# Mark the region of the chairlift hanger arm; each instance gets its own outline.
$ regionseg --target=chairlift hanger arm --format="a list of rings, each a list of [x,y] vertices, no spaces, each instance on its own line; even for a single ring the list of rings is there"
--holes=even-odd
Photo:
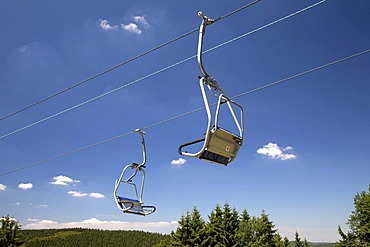
[[[201,76],[200,80],[202,78],[204,83],[206,84],[211,91],[218,91],[222,94],[225,94],[224,93],[220,87],[215,79],[207,73],[204,67],[202,59],[203,47],[203,39],[205,32],[206,27],[216,21],[212,19],[210,19],[206,16],[200,11],[199,10],[198,14],[202,19],[202,21],[199,30],[198,45],[197,58],[199,67],[201,72],[203,76],[203,79]],[[216,95],[215,92],[214,95]]]
[[[138,132],[140,135],[142,147],[142,151],[143,159],[142,163],[139,165],[138,166],[140,169],[141,167],[145,168],[146,160],[146,147],[144,137],[145,132],[142,129],[138,128],[140,129],[136,129],[135,132]]]
[[[209,75],[205,70],[202,61],[202,55],[203,43],[203,39],[205,31],[206,26],[211,24],[215,21],[211,19],[210,19],[206,16],[200,11],[199,10],[198,15],[202,18],[202,22],[199,29],[198,48],[197,56],[198,60],[198,64],[202,74],[203,74],[204,77],[209,77]]]

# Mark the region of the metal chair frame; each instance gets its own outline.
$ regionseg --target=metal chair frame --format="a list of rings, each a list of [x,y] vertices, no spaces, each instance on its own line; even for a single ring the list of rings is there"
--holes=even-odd
[[[140,129],[134,130],[140,134],[143,152],[143,160],[141,164],[133,163],[125,166],[118,180],[116,180],[114,191],[114,196],[117,207],[124,213],[134,214],[139,215],[145,216],[155,212],[156,209],[155,206],[151,206],[143,205],[142,197],[143,197],[145,178],[145,172],[144,170],[146,162],[146,149],[144,137],[145,132]],[[136,198],[134,199],[120,196],[116,195],[121,184],[125,184],[133,186],[135,192]],[[138,190],[137,185],[133,182],[133,178],[139,173],[137,172],[141,173],[142,177],[141,181],[140,192]],[[126,179],[124,179],[125,174],[127,173],[129,168],[134,169],[134,173]]]
[[[204,138],[200,139],[181,145],[178,150],[181,155],[193,157],[206,160],[216,164],[227,165],[234,160],[243,141],[244,125],[243,107],[227,97],[223,91],[219,86],[216,80],[207,73],[203,65],[202,59],[203,39],[206,26],[212,24],[215,20],[209,19],[200,12],[197,14],[203,19],[199,31],[197,59],[200,70],[203,76],[199,78],[199,82],[208,120],[206,133]],[[226,103],[238,130],[238,134],[234,134],[218,126],[220,108],[223,103]],[[211,92],[212,92],[214,96],[218,97],[217,106],[214,118],[214,125],[205,87],[206,85]],[[203,147],[196,153],[192,153],[182,150],[183,148],[203,141]],[[240,117],[238,118],[232,106],[235,106],[240,112]]]

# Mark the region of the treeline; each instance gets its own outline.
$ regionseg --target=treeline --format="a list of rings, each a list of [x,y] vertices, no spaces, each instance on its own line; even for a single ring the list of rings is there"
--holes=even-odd
[[[253,247],[288,247],[292,246],[299,247],[306,247],[310,246],[305,238],[302,242],[297,231],[295,234],[295,239],[292,244],[287,237],[282,237],[275,228],[275,226],[263,210],[260,216],[250,216],[246,209],[240,215],[234,208],[232,209],[227,203],[221,208],[218,204],[209,216],[209,221],[207,222],[202,218],[197,208],[195,206],[192,211],[188,212],[180,218],[178,227],[176,231],[171,232],[170,238],[162,240],[156,247],[191,246],[202,246],[206,247],[211,246],[240,247],[244,246]]]
[[[310,246],[323,247],[333,246],[338,247],[370,247],[370,184],[368,190],[356,194],[354,198],[354,209],[351,213],[348,220],[349,231],[345,234],[339,225],[337,233],[342,237],[336,244],[309,244],[307,240],[301,240],[299,235],[296,231],[294,241],[290,242],[288,238],[280,235],[272,222],[264,211],[258,216],[250,216],[246,209],[240,214],[226,203],[223,207],[217,205],[208,217],[208,221],[203,220],[196,206],[192,211],[180,216],[178,228],[169,235],[139,231],[117,231],[86,229],[77,228],[71,229],[25,230],[21,230],[19,223],[15,218],[9,216],[1,217],[0,240],[0,247],[17,246],[57,247],[78,246],[103,247],[117,246],[144,247],[150,246],[161,247],[172,247],[176,246],[187,247],[245,247],[306,247]]]
[[[190,213],[189,211],[178,220],[179,224],[176,230],[171,232],[169,235],[139,231],[116,231],[78,228],[62,229],[21,230],[17,221],[9,216],[1,218],[2,226],[0,233],[0,247],[14,246],[33,247],[47,247],[88,246],[93,247],[98,246],[113,247],[117,246],[144,247],[169,247],[178,246],[185,247],[202,246],[207,247],[211,246],[220,247],[306,247],[310,246],[323,247],[327,247],[334,246],[334,244],[310,245],[306,239],[302,240],[296,231],[294,241],[290,241],[286,236],[282,237],[267,214],[263,210],[260,216],[250,216],[246,209],[240,214],[226,203],[223,207],[217,205],[208,217],[208,221],[203,220],[196,206]]]
[[[143,247],[154,246],[162,240],[169,238],[169,236],[157,233],[152,233],[140,231],[121,231],[101,230],[91,229],[73,228],[71,229],[58,229],[36,230],[20,230],[20,235],[19,242],[21,247],[61,247],[76,246],[103,247],[101,246],[110,247],[126,246],[135,247]]]

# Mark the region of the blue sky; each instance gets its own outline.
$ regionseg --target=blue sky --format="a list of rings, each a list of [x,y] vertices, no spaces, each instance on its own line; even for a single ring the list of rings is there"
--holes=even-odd
[[[244,108],[245,131],[244,142],[235,161],[224,167],[187,157],[182,157],[176,152],[179,145],[201,137],[206,128],[206,113],[201,111],[145,129],[148,157],[143,202],[157,207],[157,212],[147,217],[124,215],[117,209],[113,197],[114,184],[125,164],[142,161],[139,135],[131,132],[137,128],[143,128],[203,106],[197,77],[200,73],[196,60],[192,59],[82,106],[0,139],[0,173],[4,173],[126,133],[124,137],[0,177],[0,214],[15,216],[24,228],[96,227],[106,229],[136,229],[169,233],[183,213],[197,205],[205,220],[216,204],[228,203],[240,212],[246,208],[251,215],[258,215],[265,209],[281,234],[292,239],[296,230],[310,241],[337,241],[337,225],[346,229],[345,223],[353,207],[353,195],[368,188],[370,173],[368,143],[370,132],[369,64],[370,57],[369,53],[236,99]],[[198,27],[201,21],[197,14],[199,10],[212,19],[222,16],[248,3],[243,1],[76,1],[72,3],[41,1],[2,1],[0,12],[0,118]],[[230,97],[368,49],[370,42],[369,1],[328,0],[313,8],[205,54],[203,59],[208,73],[215,77],[226,94]],[[36,106],[0,121],[0,137],[172,65],[196,54],[198,34],[194,33],[180,40]],[[318,2],[309,0],[263,0],[253,6],[207,27],[204,48],[209,49]]]

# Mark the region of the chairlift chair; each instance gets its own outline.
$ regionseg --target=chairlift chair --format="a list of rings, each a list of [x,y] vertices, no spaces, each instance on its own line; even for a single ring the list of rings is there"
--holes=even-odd
[[[236,158],[238,151],[242,144],[243,140],[244,125],[243,118],[243,110],[242,106],[227,97],[218,84],[216,80],[205,71],[202,61],[203,38],[206,26],[212,24],[215,20],[209,19],[200,12],[197,14],[203,19],[199,31],[197,59],[200,70],[203,76],[199,76],[199,82],[208,119],[207,130],[205,134],[205,137],[191,142],[186,143],[180,146],[178,150],[181,155],[193,157],[206,160],[212,163],[218,164],[226,166]],[[231,132],[224,129],[219,126],[219,114],[221,105],[226,103],[237,128],[238,132],[237,134]],[[217,105],[215,114],[213,119],[205,88],[206,85],[214,96],[218,97]],[[195,144],[200,143],[203,142],[203,146],[198,152],[194,153],[183,151],[183,148]],[[238,118],[232,106],[240,111],[240,116]]]
[[[146,162],[146,150],[144,137],[145,132],[140,129],[134,130],[140,134],[143,152],[143,161],[141,164],[133,163],[125,166],[118,180],[116,180],[114,191],[114,196],[116,204],[119,210],[125,213],[140,215],[145,216],[154,213],[156,209],[155,206],[150,206],[144,205],[142,199],[144,187],[145,179],[145,172],[144,170]],[[135,197],[131,198],[126,196],[118,195],[117,192],[119,191],[128,194],[127,192],[130,187],[133,188],[134,193]],[[137,186],[133,179],[136,175],[141,174],[142,178],[141,181],[140,188],[139,191]],[[126,176],[133,170],[132,175],[125,179]],[[124,187],[124,189],[119,190],[120,186]]]

